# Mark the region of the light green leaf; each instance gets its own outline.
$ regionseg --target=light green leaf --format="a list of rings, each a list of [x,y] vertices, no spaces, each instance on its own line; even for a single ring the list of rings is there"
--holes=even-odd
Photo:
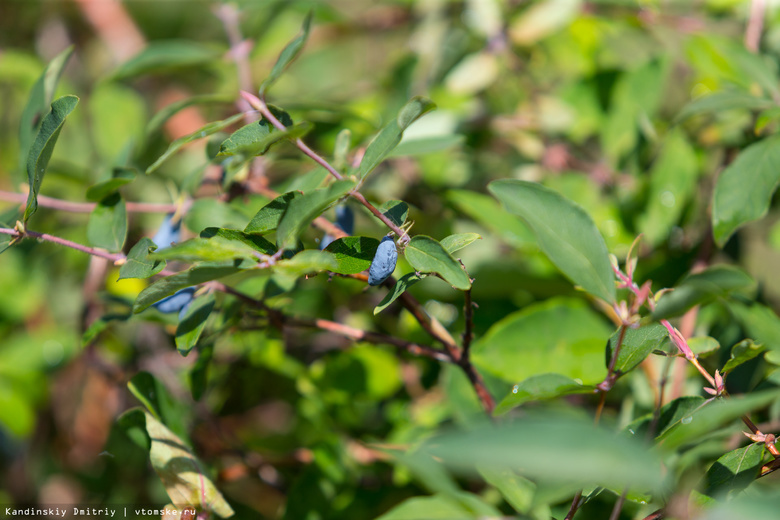
[[[223,54],[224,50],[213,46],[207,46],[195,41],[183,40],[157,40],[151,42],[137,54],[119,66],[110,77],[114,79],[127,79],[147,74],[174,72],[183,68],[194,67],[211,63],[218,59]]]
[[[119,193],[114,193],[99,202],[91,213],[87,227],[87,237],[92,246],[102,248],[114,252],[122,250],[127,233],[127,213],[125,203]]]
[[[296,191],[291,191],[275,198],[259,210],[245,228],[243,232],[257,234],[265,234],[270,232],[276,230],[291,201],[297,197],[303,196],[303,193]]]
[[[718,177],[713,196],[712,215],[713,234],[718,246],[723,247],[734,232],[749,222],[762,218],[768,211],[772,197],[780,182],[780,169],[776,168],[780,161],[780,135],[775,135],[764,139],[743,149],[735,160]]]
[[[402,108],[397,117],[381,130],[379,134],[369,143],[357,172],[358,179],[362,180],[381,163],[394,148],[400,143],[404,130],[417,119],[429,111],[435,109],[435,104],[427,99],[419,96],[413,98]]]
[[[636,329],[627,328],[624,335],[622,345],[614,369],[620,374],[628,373],[641,363],[653,350],[657,349],[668,336],[668,332],[665,327],[659,324],[653,324]],[[620,335],[620,328],[610,338],[607,345],[605,366],[609,366]]]
[[[308,38],[312,17],[312,12],[309,12],[304,20],[301,33],[283,49],[269,76],[261,85],[259,89],[260,95],[263,96],[265,92],[272,84],[276,82],[289,65],[295,60],[300,53]]]
[[[148,175],[155,171],[172,155],[184,146],[189,143],[216,133],[230,126],[243,118],[244,114],[240,113],[223,120],[209,123],[195,132],[179,138],[172,142],[164,153],[153,163],[144,172]]]
[[[676,117],[676,121],[680,122],[692,116],[709,113],[713,114],[732,109],[760,110],[769,108],[773,106],[773,102],[765,98],[758,97],[745,92],[734,90],[726,90],[717,92],[697,98],[686,105]]]
[[[166,262],[152,259],[149,256],[157,247],[151,239],[143,237],[132,247],[127,256],[127,260],[121,266],[119,272],[119,279],[136,278],[148,278],[164,269]]]
[[[154,303],[164,298],[173,294],[181,289],[230,275],[239,272],[240,268],[232,266],[211,266],[210,265],[193,267],[184,272],[160,279],[147,287],[138,295],[134,304],[133,312],[138,313],[149,307]]]
[[[422,235],[417,235],[411,239],[404,251],[405,258],[418,272],[437,273],[446,281],[459,290],[467,290],[471,288],[471,282],[468,275],[457,260],[455,260],[439,242],[430,237]]]
[[[514,43],[520,45],[532,45],[547,36],[565,27],[575,19],[580,12],[581,0],[546,0],[534,4],[522,11],[511,23],[509,29],[509,36]]]
[[[531,481],[519,475],[514,471],[510,469],[497,470],[479,469],[480,475],[484,478],[486,482],[498,489],[501,494],[508,503],[519,513],[528,513],[532,509],[534,496],[537,486]]]
[[[334,154],[333,167],[340,171],[346,167],[349,152],[351,145],[351,131],[345,127],[339,133],[336,138],[336,142],[334,148]]]
[[[324,250],[334,256],[338,266],[332,271],[339,274],[354,274],[359,273],[368,269],[375,254],[379,243],[375,238],[366,237],[351,236],[335,240],[328,245]]]
[[[448,236],[441,240],[441,244],[448,253],[452,254],[461,249],[482,238],[478,233],[462,233]]]
[[[496,511],[486,516],[484,511],[474,511],[448,494],[439,494],[431,496],[410,497],[375,520],[475,520],[482,518],[497,517],[501,516],[500,512]],[[485,508],[491,507],[485,504]],[[478,500],[478,496],[473,497]]]
[[[274,272],[290,278],[297,278],[309,274],[324,271],[334,271],[338,267],[338,263],[332,254],[325,251],[311,250],[304,250],[294,256],[292,259],[279,261],[274,267]]]
[[[514,217],[508,212],[493,198],[487,195],[467,190],[450,190],[447,194],[447,199],[461,211],[482,225],[495,232],[505,241],[517,247],[524,247],[534,242],[533,234],[523,222]]]
[[[234,240],[220,236],[215,236],[211,238],[194,238],[155,252],[149,255],[152,260],[176,260],[188,262],[197,262],[201,261],[216,262],[238,259],[244,259],[255,262],[259,261],[256,249],[239,240]]]
[[[23,219],[25,223],[38,210],[37,198],[47,166],[66,118],[75,108],[79,101],[78,97],[70,95],[59,98],[51,104],[51,111],[44,117],[34,141],[30,147],[26,163],[29,186],[28,200]]]
[[[741,341],[732,347],[730,357],[720,372],[725,375],[741,365],[753,359],[758,356],[767,349],[764,345],[755,343],[749,339]]]
[[[567,395],[579,393],[593,393],[594,387],[583,384],[560,374],[549,373],[532,376],[514,386],[509,394],[499,403],[494,411],[495,416],[501,415],[527,402],[532,401],[551,399]]]
[[[741,491],[759,477],[764,448],[762,444],[755,443],[731,451],[722,456],[710,467],[705,476],[705,495],[720,498],[724,495],[732,495]]]
[[[98,183],[87,189],[86,196],[87,200],[97,202],[107,197],[117,191],[123,186],[133,181],[136,176],[135,170],[130,168],[114,168],[111,179]]]
[[[196,346],[205,327],[205,325],[215,305],[215,298],[213,292],[195,299],[190,303],[178,324],[175,335],[175,342],[179,353],[185,356]]]
[[[184,217],[184,223],[187,228],[196,233],[201,233],[205,228],[213,227],[239,229],[245,225],[247,217],[243,214],[234,206],[218,200],[214,198],[209,197],[195,200],[189,211]]]
[[[50,107],[61,75],[75,47],[72,44],[51,60],[35,83],[20,118],[19,146],[20,152],[19,156],[20,170],[25,171],[29,151],[34,139],[38,132],[45,116]]]
[[[212,227],[209,227],[200,232],[200,237],[208,239],[218,237],[227,240],[239,242],[265,255],[272,255],[277,251],[274,244],[264,238],[260,235],[247,233],[238,230]]]
[[[303,136],[314,128],[310,122],[302,122],[290,127],[283,131],[278,130],[265,120],[251,123],[238,130],[222,143],[217,157],[238,155],[249,156],[257,156],[265,154],[271,146],[280,141],[287,139],[295,139]]]
[[[654,319],[664,319],[681,315],[694,306],[708,303],[720,297],[724,297],[734,291],[748,289],[755,286],[754,280],[742,270],[728,265],[716,265],[688,276],[670,292],[664,294],[660,299],[652,315]]]
[[[277,244],[280,249],[290,249],[296,247],[299,237],[309,224],[326,209],[348,193],[356,184],[350,180],[335,181],[327,187],[314,190],[299,197],[294,197],[289,201],[287,209],[279,222],[277,230]]]
[[[393,287],[391,291],[387,293],[380,303],[375,308],[373,312],[376,315],[384,310],[413,285],[427,276],[426,274],[418,274],[413,272],[405,275],[400,278]]]
[[[613,272],[610,265],[606,245],[589,215],[580,207],[552,190],[532,182],[515,180],[501,180],[490,183],[489,189],[494,196],[503,202],[508,211],[521,217],[535,233],[540,247],[553,263],[573,282],[581,286],[589,293],[610,303],[615,302],[616,292]]]
[[[430,136],[421,137],[402,141],[390,152],[389,157],[417,156],[435,152],[445,150],[459,146],[464,142],[465,138],[463,135],[453,134],[448,135]]]
[[[748,306],[736,301],[730,301],[728,304],[729,308],[740,324],[751,338],[759,342],[776,351],[780,351],[780,319],[774,311],[768,307],[757,303]]]

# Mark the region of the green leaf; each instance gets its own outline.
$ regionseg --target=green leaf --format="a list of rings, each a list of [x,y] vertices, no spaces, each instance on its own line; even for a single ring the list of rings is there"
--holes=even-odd
[[[308,38],[313,13],[309,12],[304,20],[301,33],[293,40],[285,46],[275,64],[269,76],[260,86],[259,91],[261,98],[268,88],[275,83],[286,69],[297,57],[300,53]]]
[[[208,265],[193,267],[184,272],[160,279],[144,289],[137,297],[133,307],[133,312],[138,313],[149,307],[154,303],[164,298],[173,294],[181,289],[230,275],[240,271],[239,267],[229,266],[213,266]]]
[[[719,497],[726,494],[732,495],[744,489],[758,478],[760,472],[764,448],[762,444],[755,443],[731,451],[722,456],[710,467],[705,476],[705,494],[712,497]]]
[[[359,273],[368,269],[376,252],[379,241],[373,238],[367,237],[350,236],[335,240],[328,245],[324,250],[334,256],[338,266],[332,271],[339,274],[354,274]]]
[[[497,517],[501,516],[498,511],[485,515],[484,511],[473,511],[461,502],[449,495],[443,494],[438,494],[431,496],[413,497],[405,500],[386,513],[380,516],[376,520],[475,520],[482,518]]]
[[[184,223],[188,229],[196,233],[200,233],[205,229],[212,227],[239,229],[245,225],[248,218],[234,206],[210,197],[195,200],[190,209],[184,217]]]
[[[676,117],[676,122],[680,122],[692,116],[703,114],[714,114],[719,113],[725,110],[740,109],[753,110],[761,110],[769,108],[775,104],[772,101],[765,98],[758,97],[745,92],[734,90],[728,90],[713,93],[699,98],[687,104]]]
[[[245,228],[243,232],[257,234],[265,234],[276,230],[291,201],[297,197],[303,196],[303,193],[296,191],[291,191],[275,198],[259,210]]]
[[[708,303],[720,297],[724,297],[734,291],[752,288],[755,284],[754,280],[741,269],[726,265],[716,265],[688,276],[670,292],[665,293],[658,302],[652,316],[656,320],[669,318],[681,315],[694,306]]]
[[[508,503],[519,513],[528,513],[532,509],[534,496],[537,486],[533,482],[519,475],[511,469],[497,470],[478,469],[480,474],[486,482],[498,489],[501,494]]]
[[[477,222],[498,234],[503,240],[517,247],[526,246],[534,241],[533,234],[521,221],[515,218],[508,212],[493,198],[487,195],[467,190],[450,190],[447,194],[447,199],[461,211]]]
[[[458,290],[467,290],[471,288],[471,282],[468,275],[457,260],[455,260],[439,242],[430,237],[422,235],[416,235],[406,246],[404,254],[408,262],[419,272],[436,273]]]
[[[730,357],[720,372],[724,375],[730,372],[739,366],[753,359],[765,351],[766,347],[764,345],[755,343],[749,339],[741,341],[732,347]]]
[[[327,187],[314,190],[299,197],[294,197],[290,200],[287,208],[279,222],[277,230],[277,244],[280,249],[293,249],[297,244],[298,238],[310,223],[330,206],[348,193],[356,184],[350,180],[335,181]]]
[[[127,384],[129,390],[146,408],[150,414],[173,430],[178,435],[186,438],[189,411],[183,403],[175,399],[161,382],[150,373],[142,371],[132,377]]]
[[[340,171],[346,167],[349,152],[351,145],[351,131],[346,128],[340,131],[336,138],[334,149],[334,154],[333,167]]]
[[[387,293],[380,303],[374,308],[374,315],[376,315],[384,310],[413,285],[427,276],[426,274],[418,274],[413,272],[405,275],[400,278],[393,287],[391,291]]]
[[[51,104],[51,111],[44,117],[34,141],[30,147],[26,163],[29,186],[28,200],[23,219],[25,223],[38,210],[37,198],[47,166],[66,118],[75,108],[79,101],[78,97],[70,95],[59,98]]]
[[[672,451],[681,446],[686,444],[698,442],[702,436],[711,432],[723,425],[734,421],[743,415],[765,407],[780,397],[780,390],[775,389],[759,392],[754,392],[745,396],[732,396],[727,399],[720,399],[707,404],[688,416],[678,425],[659,437],[662,447],[668,451]]]
[[[510,392],[497,406],[494,412],[495,417],[501,415],[529,401],[545,400],[578,393],[593,393],[595,387],[585,385],[561,374],[549,373],[530,377],[515,385]]]
[[[275,129],[266,119],[258,122],[251,123],[234,132],[220,146],[218,157],[238,155],[249,156],[257,156],[265,154],[273,144],[286,139],[296,139],[303,136],[314,128],[310,122],[301,122],[282,131]]]
[[[205,327],[205,325],[215,305],[215,298],[213,293],[211,293],[197,298],[190,303],[178,324],[175,335],[175,340],[176,346],[180,354],[187,356],[193,347],[195,347]]]
[[[207,387],[208,371],[213,355],[214,345],[210,343],[202,344],[198,347],[198,356],[189,374],[189,379],[192,397],[194,401],[199,401],[205,392]]]
[[[333,255],[325,251],[313,250],[304,250],[292,257],[292,259],[279,261],[274,267],[274,272],[290,278],[297,278],[309,274],[324,271],[333,271],[337,268],[338,264]]]
[[[198,130],[192,133],[174,140],[169,146],[167,150],[153,163],[144,172],[148,175],[155,171],[172,155],[184,146],[189,143],[216,133],[230,126],[240,120],[244,117],[244,113],[240,113],[223,120],[209,123]]]
[[[165,106],[153,116],[147,125],[145,132],[148,137],[154,134],[172,117],[179,112],[190,106],[208,104],[231,104],[235,102],[235,97],[222,94],[204,94],[190,97],[177,101]]]
[[[773,123],[777,122],[780,117],[780,107],[774,106],[761,112],[756,119],[754,130],[755,135],[760,135]]]
[[[265,255],[272,255],[277,251],[275,245],[260,235],[256,234],[248,233],[232,229],[209,227],[200,232],[200,237],[209,239],[214,237],[218,237],[227,240],[239,242]]]
[[[396,200],[390,200],[377,207],[380,212],[397,226],[402,226],[406,221],[409,209],[408,204],[402,201]]]
[[[735,301],[730,301],[728,304],[729,308],[740,324],[751,338],[765,345],[769,348],[776,351],[780,350],[780,319],[772,309],[758,303],[753,303],[750,307]]]
[[[541,303],[532,304],[520,311],[511,314],[492,325],[485,334],[473,343],[471,357],[474,364],[483,372],[512,384],[538,374],[548,372],[552,366],[562,375],[592,384],[602,381],[607,372],[604,366],[604,344],[613,331],[604,321],[583,302],[572,298],[554,298]]]
[[[163,261],[153,259],[149,256],[157,247],[151,239],[143,237],[132,247],[128,254],[125,263],[120,267],[118,280],[130,278],[148,278],[164,269],[167,264]]]
[[[478,233],[462,233],[460,234],[455,234],[444,238],[441,242],[441,244],[448,253],[452,254],[461,249],[482,238]]]
[[[435,108],[435,103],[425,98],[417,96],[411,99],[401,110],[396,118],[383,128],[380,132],[368,145],[357,172],[358,179],[362,180],[381,163],[400,142],[405,129],[421,116]]]
[[[775,135],[764,139],[743,149],[735,160],[719,176],[714,190],[712,208],[712,217],[713,235],[718,246],[723,247],[733,233],[739,228],[752,221],[762,218],[768,211],[772,197],[780,182],[780,170],[776,167],[780,160],[780,135]]]
[[[124,244],[127,233],[127,213],[125,203],[119,193],[114,193],[99,202],[91,213],[87,227],[87,237],[92,246],[102,248],[114,252],[120,251]]]
[[[21,218],[21,211],[15,207],[0,214],[0,227],[9,228],[13,228],[18,220]],[[0,253],[4,252],[11,244],[14,237],[12,235],[0,234]]]
[[[123,186],[133,181],[136,176],[135,170],[130,168],[114,168],[111,179],[95,184],[88,189],[86,195],[87,200],[97,202],[107,197],[117,191]]]
[[[675,399],[662,407],[659,416],[655,429],[655,433],[654,437],[659,437],[671,429],[680,425],[683,419],[687,421],[690,416],[705,403],[705,399],[698,396],[688,396]],[[625,431],[637,439],[643,439],[647,438],[648,429],[653,422],[653,414],[651,413],[638,418],[625,427]]]
[[[231,517],[235,513],[207,475],[202,464],[180,438],[149,413],[144,413],[145,417],[146,430],[151,441],[150,458],[152,466],[159,477],[173,505],[178,508],[191,507],[202,508],[224,518]]]
[[[456,134],[451,134],[447,135],[427,136],[408,140],[404,140],[390,152],[389,157],[416,156],[445,150],[459,146],[465,141],[465,136]]]
[[[147,74],[175,72],[183,68],[192,67],[213,63],[223,54],[223,50],[212,46],[206,46],[195,41],[185,40],[158,40],[148,43],[146,47],[137,54],[125,62],[111,75],[112,79],[127,79]]]
[[[720,343],[715,339],[708,336],[700,336],[700,337],[687,338],[688,345],[693,353],[700,359],[708,356],[720,349]],[[674,351],[676,355],[681,355],[675,346]]]
[[[621,375],[629,372],[637,366],[668,337],[668,332],[665,327],[659,324],[653,324],[636,329],[626,328],[622,344],[614,369]],[[606,351],[606,367],[610,365],[614,350],[619,340],[620,328],[609,339]]]
[[[420,457],[427,455],[442,461],[458,473],[474,473],[476,468],[494,470],[515,470],[528,478],[590,486],[595,485],[623,487],[628,486],[649,489],[660,489],[663,479],[660,460],[640,442],[594,426],[587,418],[530,415],[515,423],[474,427],[464,432],[457,432],[434,437],[424,443],[419,452]]]
[[[216,262],[243,259],[255,262],[259,261],[256,249],[240,240],[234,240],[219,236],[211,238],[195,238],[152,253],[149,257],[154,260],[176,260],[188,262],[196,262],[201,261]]]
[[[616,292],[613,272],[610,265],[606,245],[591,218],[582,208],[552,190],[532,182],[515,180],[501,180],[490,183],[489,189],[493,195],[501,201],[510,212],[521,217],[534,232],[541,249],[558,268],[573,282],[591,294],[610,303],[615,302]]]
[[[19,158],[20,164],[20,170],[24,171],[26,167],[28,154],[34,138],[38,133],[44,118],[51,105],[60,77],[75,47],[72,44],[51,60],[35,83],[20,118],[19,146],[20,152]]]

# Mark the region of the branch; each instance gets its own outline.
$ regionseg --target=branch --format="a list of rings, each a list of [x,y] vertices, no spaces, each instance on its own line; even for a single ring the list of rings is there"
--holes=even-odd
[[[42,195],[37,195],[38,206],[64,211],[78,213],[89,213],[93,211],[97,203],[81,202],[75,202],[58,199]],[[127,212],[146,213],[171,213],[176,211],[179,205],[175,204],[151,203],[133,202],[125,202]],[[28,199],[28,195],[23,193],[10,192],[0,190],[0,200],[14,203],[25,204]]]
[[[0,228],[0,234],[4,234],[12,236],[16,239],[20,239],[25,237],[29,237],[50,242],[67,247],[95,256],[107,259],[114,262],[121,261],[126,259],[125,255],[121,253],[110,253],[99,249],[86,246],[58,237],[44,233],[27,230],[23,233],[11,228]]]
[[[221,21],[230,45],[229,55],[236,65],[239,88],[244,91],[253,90],[251,71],[251,66],[248,60],[251,45],[248,40],[244,40],[240,30],[239,17],[240,13],[234,4],[226,3],[213,8],[214,15]],[[238,109],[244,112],[248,123],[256,121],[257,117],[251,110],[251,105],[242,97],[236,101]]]

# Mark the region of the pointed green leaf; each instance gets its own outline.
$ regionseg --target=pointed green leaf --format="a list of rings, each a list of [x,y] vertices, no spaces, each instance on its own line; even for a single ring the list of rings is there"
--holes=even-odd
[[[70,95],[59,98],[51,104],[51,111],[44,117],[34,141],[29,150],[26,164],[29,186],[28,200],[23,219],[25,223],[37,210],[37,198],[47,166],[66,118],[75,108],[79,101],[78,97]]]
[[[375,520],[478,520],[484,518],[498,518],[502,514],[486,504],[482,504],[484,509],[475,510],[449,494],[440,493],[432,496],[421,496],[408,498]],[[474,500],[481,501],[477,496],[473,495]],[[468,495],[464,491],[462,495]]]
[[[739,366],[753,359],[758,356],[766,350],[766,346],[756,343],[749,339],[741,341],[732,347],[730,357],[720,372],[724,375],[730,372]]]
[[[703,114],[713,114],[732,109],[760,110],[769,108],[775,104],[772,101],[765,98],[755,96],[743,91],[732,90],[734,91],[723,91],[717,92],[697,98],[686,105],[676,117],[676,122],[680,122],[692,116]]]
[[[207,384],[209,366],[213,356],[214,347],[213,343],[205,343],[198,346],[198,357],[189,374],[189,378],[191,390],[192,398],[197,401],[201,399],[206,390]]]
[[[191,142],[214,134],[230,126],[243,118],[244,114],[240,113],[223,120],[209,123],[195,132],[179,138],[173,141],[165,152],[153,163],[144,171],[148,175],[157,170],[162,164],[166,160],[184,146]]]
[[[510,392],[497,406],[494,412],[496,416],[501,415],[527,402],[532,401],[551,399],[567,395],[579,393],[593,393],[595,387],[585,385],[561,374],[549,373],[530,377],[515,385]]]
[[[276,82],[289,65],[295,60],[300,53],[308,38],[312,17],[312,12],[309,12],[304,20],[301,33],[283,49],[269,76],[261,85],[259,89],[260,95],[263,96],[265,92],[272,84]]]
[[[732,300],[728,302],[728,306],[741,326],[745,329],[749,337],[765,345],[770,349],[780,352],[780,318],[771,308],[755,302],[749,306],[737,301]]]
[[[393,287],[391,291],[387,293],[383,299],[375,308],[373,312],[376,315],[384,310],[413,285],[427,276],[426,274],[418,274],[413,272],[405,275],[400,278]]]
[[[478,233],[462,233],[460,234],[456,234],[446,237],[441,241],[441,245],[451,254],[461,249],[482,238]]]
[[[277,244],[280,249],[290,249],[296,246],[300,235],[312,221],[330,206],[346,195],[356,184],[350,180],[335,181],[327,187],[314,190],[299,197],[293,197],[290,201],[287,209],[279,222],[277,230]]]
[[[516,247],[523,247],[533,243],[534,239],[533,235],[526,225],[504,209],[498,201],[488,195],[466,190],[449,190],[446,198],[459,210],[487,228],[494,231],[503,240]]]
[[[296,191],[291,191],[275,198],[259,210],[245,228],[244,233],[265,234],[276,230],[282,217],[288,209],[290,203],[294,198],[303,196],[303,193]]]
[[[637,366],[651,353],[660,346],[663,341],[668,337],[668,332],[665,327],[659,324],[653,324],[636,329],[627,328],[624,334],[622,345],[615,364],[614,370],[621,375],[629,372]],[[605,366],[608,368],[620,336],[620,328],[610,338],[607,345]]]
[[[124,200],[119,193],[114,193],[99,202],[91,213],[87,227],[87,237],[92,246],[102,248],[114,252],[120,251],[124,244],[127,233],[127,213]]]
[[[162,382],[148,372],[142,371],[135,374],[127,384],[129,390],[146,408],[150,414],[160,421],[164,423],[181,437],[187,437],[187,424],[191,413],[184,403],[174,398]]]
[[[147,74],[173,72],[188,67],[194,67],[211,63],[218,59],[224,53],[223,49],[213,46],[206,46],[195,41],[183,40],[156,40],[149,43],[137,54],[119,66],[117,70],[111,75],[112,79],[126,79]]]
[[[407,203],[397,200],[389,200],[376,208],[396,225],[400,227],[405,223],[408,216],[409,207]]]
[[[244,259],[257,262],[259,258],[255,249],[251,246],[239,240],[235,240],[215,235],[213,238],[194,238],[150,254],[150,258],[154,260],[175,260],[189,262],[197,262],[201,261],[216,262],[238,259]]]
[[[53,99],[57,85],[64,69],[74,49],[72,44],[51,60],[35,83],[22,113],[20,120],[19,147],[20,151],[19,159],[21,171],[25,170],[28,154],[34,138],[40,129],[43,119],[49,109]]]
[[[164,269],[166,261],[155,260],[149,257],[150,253],[154,251],[157,247],[152,240],[147,237],[143,237],[132,247],[127,256],[125,263],[120,267],[118,279],[137,278],[148,278]]]
[[[156,302],[184,288],[220,278],[239,272],[240,268],[233,266],[195,266],[181,273],[163,278],[153,283],[144,289],[137,297],[133,307],[133,312],[138,313],[144,310]]]
[[[180,320],[177,327],[175,335],[175,340],[176,346],[180,354],[186,356],[197,343],[205,327],[205,325],[215,305],[215,298],[213,292],[195,299],[190,303]]]
[[[471,286],[471,281],[459,262],[453,258],[439,242],[430,237],[422,235],[417,235],[407,244],[404,253],[407,260],[418,272],[437,273],[446,281],[456,288],[462,290],[468,290]]]
[[[362,180],[381,163],[400,142],[405,129],[421,116],[435,108],[435,104],[427,99],[419,96],[411,99],[401,110],[396,118],[383,128],[380,132],[368,145],[357,173],[358,178]]]
[[[135,170],[130,168],[115,168],[112,174],[112,178],[108,180],[95,184],[88,189],[86,195],[87,200],[97,202],[109,196],[123,186],[133,181],[136,176]]]
[[[780,169],[776,168],[780,161],[780,134],[765,139],[742,150],[734,162],[729,165],[719,176],[714,190],[712,208],[712,217],[713,235],[718,246],[723,247],[734,232],[741,227],[766,215],[773,195],[780,183]]]
[[[554,191],[533,182],[514,180],[501,180],[490,183],[489,188],[492,194],[504,204],[508,211],[522,218],[534,232],[541,249],[558,268],[573,282],[591,294],[610,303],[615,302],[616,294],[614,276],[609,260],[605,242],[589,215],[579,206]]]
[[[699,396],[687,396],[675,399],[662,407],[657,421],[655,425],[655,437],[657,438],[663,435],[668,431],[681,425],[684,421],[689,423],[691,415],[705,403],[705,399]],[[649,413],[631,422],[624,430],[636,439],[647,439],[648,428],[654,423],[653,414]]]
[[[209,227],[200,232],[200,237],[208,239],[218,237],[227,240],[239,242],[265,255],[272,255],[277,251],[275,245],[258,234],[248,233],[237,230],[223,228]]]
[[[335,258],[337,263],[337,268],[331,271],[340,274],[354,274],[359,273],[368,269],[375,254],[379,243],[375,238],[365,237],[351,236],[335,240],[323,250],[332,254]]]
[[[759,477],[764,448],[762,444],[755,443],[731,451],[722,456],[710,467],[705,476],[705,495],[719,498],[723,495],[732,495],[741,491]]]
[[[283,131],[275,129],[268,121],[263,120],[245,126],[235,132],[220,145],[218,156],[231,156],[239,154],[245,156],[256,156],[265,154],[271,146],[280,141],[287,139],[296,139],[305,135],[314,128],[312,124],[305,121],[294,125]]]
[[[309,274],[324,271],[333,271],[337,268],[338,264],[333,255],[329,252],[316,250],[304,250],[292,257],[292,259],[279,261],[274,267],[274,272],[281,275],[292,278],[297,278]]]

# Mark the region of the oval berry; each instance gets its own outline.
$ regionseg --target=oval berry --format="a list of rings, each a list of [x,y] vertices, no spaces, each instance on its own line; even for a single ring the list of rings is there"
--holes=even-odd
[[[392,274],[396,266],[398,255],[395,244],[392,237],[386,236],[381,241],[379,245],[369,268],[368,284],[372,286],[379,285]]]
[[[193,299],[193,295],[195,292],[195,287],[188,287],[178,291],[172,295],[165,298],[153,304],[153,306],[163,313],[174,313],[182,311]]]
[[[174,224],[172,223],[173,213],[169,213],[166,217],[152,240],[157,245],[158,251],[169,247],[173,244],[180,241],[181,233],[180,228],[181,224],[181,220],[179,220]]]

